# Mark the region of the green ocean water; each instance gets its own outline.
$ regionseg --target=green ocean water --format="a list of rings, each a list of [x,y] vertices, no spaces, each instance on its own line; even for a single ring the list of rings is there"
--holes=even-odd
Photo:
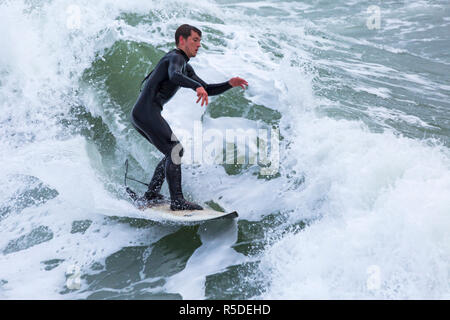
[[[449,224],[443,213],[448,209],[448,148],[450,144],[450,66],[449,45],[450,7],[446,1],[339,1],[202,1],[197,7],[186,1],[153,2],[147,4],[75,3],[85,13],[79,31],[53,31],[42,53],[49,53],[48,64],[58,63],[73,73],[58,71],[47,80],[53,87],[62,83],[62,98],[51,89],[34,88],[32,79],[22,89],[36,90],[35,112],[9,110],[2,120],[3,143],[12,153],[26,145],[45,160],[59,158],[37,144],[52,119],[59,133],[42,139],[45,143],[81,138],[79,147],[61,147],[75,163],[88,163],[88,174],[73,164],[70,183],[43,165],[19,172],[15,166],[7,166],[4,173],[10,188],[1,191],[0,223],[6,235],[2,243],[1,271],[23,262],[23,255],[30,249],[31,265],[53,284],[44,290],[44,296],[68,299],[173,299],[356,298],[437,298],[449,296],[445,282],[448,259],[436,253],[426,270],[439,270],[424,292],[425,281],[413,280],[418,271],[400,258],[411,255],[419,261],[430,247],[445,254],[448,250],[444,237],[428,235]],[[182,21],[195,24],[203,30],[201,53],[190,62],[205,80],[242,75],[250,84],[247,91],[236,88],[212,99],[200,117],[182,108],[199,108],[184,88],[165,108],[170,125],[183,116],[186,123],[196,120],[202,123],[253,123],[263,128],[279,128],[281,136],[280,170],[276,175],[262,177],[257,164],[188,165],[182,170],[186,198],[239,212],[239,220],[222,220],[196,225],[176,225],[125,216],[131,206],[123,187],[124,161],[129,159],[131,176],[148,182],[162,155],[133,129],[128,117],[139,94],[141,80],[173,46],[173,32]],[[406,241],[414,239],[413,231],[422,236],[416,255],[400,244],[397,255],[386,243],[397,243],[384,234],[384,226],[370,220],[409,205],[409,195],[429,193],[435,182],[441,189],[423,200],[436,216],[423,230],[408,229],[425,210],[419,207],[414,218],[406,213],[392,224],[402,230]],[[53,25],[44,18],[60,10],[56,2],[24,2],[17,11],[12,3],[0,4],[3,11],[29,19],[41,27],[36,39]],[[26,108],[28,96],[10,93],[8,85],[21,77],[11,55],[2,56],[4,76],[0,83],[3,100]],[[352,273],[354,260],[381,264],[385,271],[385,287],[375,293],[365,287],[365,266]],[[12,298],[24,296],[17,290],[21,278],[10,270],[0,277],[0,297]],[[315,230],[322,222],[324,235],[342,234],[343,258],[336,272],[334,250]],[[357,222],[376,232],[371,240],[344,227]],[[68,288],[67,281],[74,274],[67,272],[69,265],[79,266],[80,287]],[[380,27],[369,29],[368,19],[379,11]],[[41,289],[30,281],[27,297],[34,298]],[[72,37],[65,47],[57,42],[66,32]],[[146,188],[130,181],[130,186],[141,194]],[[352,237],[366,249],[346,243]],[[48,100],[57,107],[47,113]],[[406,190],[401,189],[402,184],[414,181]],[[70,148],[87,151],[80,156]],[[296,270],[309,277],[304,282]],[[374,156],[368,162],[365,156],[372,151]],[[341,230],[331,221],[341,221]],[[73,203],[65,195],[74,193]],[[366,212],[353,220],[355,212]],[[392,283],[399,283],[397,290],[392,290]],[[32,134],[37,139],[21,139]],[[21,58],[36,61],[42,57]],[[392,201],[395,194],[404,196]],[[169,195],[165,184],[162,192]]]

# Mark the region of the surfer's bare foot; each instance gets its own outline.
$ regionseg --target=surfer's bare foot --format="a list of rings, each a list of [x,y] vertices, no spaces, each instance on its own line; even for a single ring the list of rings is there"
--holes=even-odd
[[[199,205],[188,201],[184,199],[177,199],[171,201],[171,210],[203,210],[203,208]]]

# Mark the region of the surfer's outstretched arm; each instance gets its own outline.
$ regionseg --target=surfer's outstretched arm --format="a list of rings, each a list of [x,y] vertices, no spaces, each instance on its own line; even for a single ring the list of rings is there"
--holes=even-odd
[[[232,88],[232,85],[227,81],[222,83],[212,84],[208,84],[199,77],[198,76],[195,72],[193,68],[190,64],[186,64],[187,71],[187,75],[192,79],[196,81],[202,85],[205,89],[209,96],[219,95],[220,94]]]

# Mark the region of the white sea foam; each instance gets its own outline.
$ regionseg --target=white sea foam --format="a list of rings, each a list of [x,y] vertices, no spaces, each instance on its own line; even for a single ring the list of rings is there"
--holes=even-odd
[[[2,112],[0,116],[1,176],[0,200],[4,205],[17,191],[28,187],[14,175],[34,177],[59,194],[45,203],[1,216],[0,297],[8,299],[84,298],[91,292],[60,294],[66,287],[66,269],[74,265],[87,273],[91,262],[99,262],[127,245],[149,245],[175,229],[160,227],[140,229],[117,223],[105,223],[104,216],[122,216],[133,210],[130,204],[108,191],[112,182],[105,178],[102,159],[95,147],[80,136],[70,136],[57,120],[68,114],[74,100],[80,101],[94,116],[105,116],[105,110],[92,91],[83,91],[82,97],[76,94],[79,79],[98,54],[120,39],[146,42],[158,47],[172,41],[174,28],[184,22],[215,28],[225,34],[224,45],[208,43],[211,49],[202,51],[192,62],[198,74],[208,82],[221,82],[232,76],[243,76],[250,85],[244,96],[255,104],[262,104],[281,113],[280,130],[284,139],[281,143],[280,176],[271,180],[259,179],[253,167],[236,175],[227,175],[222,165],[186,166],[183,175],[185,193],[199,201],[214,200],[227,210],[238,210],[241,219],[258,221],[268,214],[288,213],[288,223],[311,222],[303,231],[279,234],[261,254],[261,271],[268,283],[261,298],[382,298],[441,298],[450,296],[448,285],[450,170],[448,148],[400,136],[389,131],[374,133],[359,121],[337,120],[315,114],[323,100],[313,90],[319,76],[314,67],[340,68],[360,82],[355,90],[391,100],[401,87],[427,95],[436,88],[447,89],[425,77],[378,63],[361,61],[362,53],[349,52],[350,59],[319,58],[313,54],[316,49],[344,54],[354,46],[387,50],[390,54],[410,53],[404,49],[356,38],[310,32],[318,27],[301,16],[317,9],[306,4],[282,3],[282,10],[295,9],[301,19],[292,13],[284,24],[274,15],[249,19],[242,12],[242,7],[261,10],[274,5],[270,1],[235,5],[198,1],[194,9],[185,1],[68,1],[46,2],[31,10],[27,1],[3,2],[0,6],[0,24],[5,45],[0,49],[0,93]],[[167,280],[164,290],[190,298],[205,298],[205,277],[248,259],[231,248],[237,237],[236,225],[199,230],[201,245],[190,258],[185,269]],[[164,109],[164,115],[173,126],[191,130],[195,122],[203,118],[205,128],[237,126],[247,128],[257,127],[258,121],[226,117],[211,119],[203,115],[204,109],[195,103],[195,93],[182,89]],[[121,148],[126,148],[146,171],[152,171],[147,159],[152,149],[143,139],[127,135],[122,117],[113,118],[107,125]],[[367,113],[425,128],[432,127],[417,116],[373,106]],[[3,252],[16,240],[42,226],[50,229],[44,242],[17,251]],[[155,24],[131,26],[116,18],[123,12],[145,14],[151,12],[160,18]],[[82,14],[79,28],[67,29],[67,7],[74,4],[80,7]],[[74,220],[92,220],[92,225],[83,233],[70,233]],[[42,262],[56,258],[64,260],[52,270],[46,270]],[[415,26],[391,18],[389,26],[398,28]],[[387,85],[384,90],[370,86],[368,79]],[[261,46],[260,40],[273,40],[273,48]],[[403,84],[389,84],[392,79]],[[88,285],[81,281],[81,290]],[[207,16],[218,18],[206,21]]]
[[[325,198],[318,207],[304,205],[297,215],[321,215],[320,219],[304,231],[286,236],[272,246],[263,256],[262,270],[271,280],[271,286],[264,298],[325,298],[338,299],[379,298],[383,299],[426,298],[438,298],[448,295],[448,263],[449,239],[446,231],[450,225],[449,215],[450,175],[448,158],[441,154],[437,147],[430,147],[405,138],[399,138],[387,133],[378,135],[365,132],[346,123],[335,123],[328,121],[307,126],[313,136],[306,136],[308,143],[299,143],[299,148],[305,150],[310,142],[316,142],[316,156],[310,161],[302,157],[302,166],[307,173],[306,188],[299,197],[309,199]],[[368,269],[373,264],[381,269],[381,284],[375,291],[367,287]],[[320,137],[326,123],[328,132],[335,134]]]
[[[365,126],[356,122],[339,121],[291,111],[290,117],[298,124],[293,131],[289,154],[295,154],[298,161],[293,167],[297,172],[304,172],[306,177],[304,188],[299,192],[287,192],[283,195],[298,205],[291,215],[292,220],[311,218],[316,221],[303,231],[289,234],[280,238],[262,256],[261,270],[271,283],[263,298],[300,299],[304,298],[323,299],[406,299],[441,298],[449,295],[448,266],[449,239],[446,231],[450,226],[450,163],[447,149],[406,138],[398,137],[389,132],[376,134],[368,131]],[[298,84],[284,76],[289,92],[297,92]],[[380,284],[375,287],[368,285],[373,279],[372,270],[375,265]],[[297,93],[287,101],[295,107],[298,97]],[[286,70],[283,74],[292,74]]]
[[[370,93],[386,99],[390,97],[390,95],[391,91],[389,89],[385,88],[378,88],[368,87],[370,88],[362,87],[355,87],[354,90],[358,91],[362,91]]]

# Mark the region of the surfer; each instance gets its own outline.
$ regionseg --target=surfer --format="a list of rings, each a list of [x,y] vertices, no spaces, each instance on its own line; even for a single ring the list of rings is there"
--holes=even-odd
[[[244,89],[249,84],[244,79],[237,77],[232,78],[228,81],[216,84],[208,84],[198,77],[189,63],[190,58],[195,57],[201,45],[201,31],[197,28],[187,24],[182,24],[175,32],[176,49],[171,50],[161,59],[153,70],[143,81],[144,85],[131,113],[131,122],[137,131],[142,135],[160,151],[165,155],[157,165],[147,190],[141,199],[149,203],[160,201],[163,197],[160,192],[164,179],[168,181],[171,203],[170,210],[199,210],[203,209],[200,205],[184,200],[181,184],[181,158],[183,154],[183,148],[166,121],[161,114],[163,107],[181,87],[189,88],[196,91],[198,98],[196,104],[201,100],[201,106],[208,106],[208,96],[218,95],[233,87],[239,86]]]

